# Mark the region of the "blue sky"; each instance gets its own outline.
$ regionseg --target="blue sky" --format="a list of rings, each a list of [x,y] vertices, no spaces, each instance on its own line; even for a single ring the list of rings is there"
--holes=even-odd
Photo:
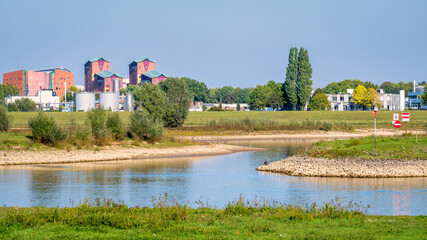
[[[75,73],[75,84],[83,85],[83,64],[88,60],[99,56],[111,60],[111,70],[122,75],[128,75],[128,64],[136,58],[147,57],[156,61],[156,69],[170,76],[186,76],[206,83],[209,88],[228,86],[252,87],[270,81],[283,82],[289,50],[293,46],[307,48],[313,70],[313,87],[323,87],[331,82],[347,79],[358,79],[380,84],[385,81],[427,81],[427,1],[344,1],[288,1],[258,0],[190,1],[186,0],[130,1],[94,1],[40,1],[0,0],[0,73],[24,69],[36,69],[63,66]]]

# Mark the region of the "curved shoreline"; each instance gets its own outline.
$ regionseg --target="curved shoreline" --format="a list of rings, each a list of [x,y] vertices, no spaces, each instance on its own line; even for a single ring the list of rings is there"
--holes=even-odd
[[[32,151],[0,151],[0,165],[20,165],[43,164],[73,163],[84,162],[110,161],[119,160],[141,159],[154,158],[176,157],[197,156],[206,156],[227,154],[239,152],[259,150],[254,148],[236,146],[221,144],[211,144],[207,145],[198,145],[181,147],[165,148],[146,148],[130,147],[126,148],[118,147],[111,147],[94,151],[92,150],[70,150],[72,151],[62,150]]]
[[[293,156],[282,160],[270,163],[266,166],[260,166],[255,170],[268,172],[281,173],[292,176],[332,177],[366,178],[382,178],[405,177],[427,177],[427,160],[408,160],[386,159],[377,159],[379,160],[350,158],[335,159],[317,158],[297,156]]]
[[[220,142],[243,141],[274,141],[278,140],[293,141],[308,141],[324,139],[331,140],[337,139],[360,138],[369,136],[373,135],[373,131],[346,132],[329,132],[313,131],[312,132],[296,133],[292,134],[286,133],[260,134],[255,134],[229,135],[212,135],[190,136],[177,136],[177,138],[182,139],[190,140],[200,142]],[[395,133],[388,131],[377,131],[377,136],[391,136]]]

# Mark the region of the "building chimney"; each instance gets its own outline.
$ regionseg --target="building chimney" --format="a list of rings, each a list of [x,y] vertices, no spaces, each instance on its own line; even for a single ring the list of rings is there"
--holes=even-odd
[[[416,81],[414,79],[413,86],[413,92],[416,92]]]

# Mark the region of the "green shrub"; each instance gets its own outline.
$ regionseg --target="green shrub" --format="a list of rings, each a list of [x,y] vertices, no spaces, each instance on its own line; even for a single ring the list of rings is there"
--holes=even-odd
[[[149,114],[145,111],[137,110],[131,114],[129,120],[131,125],[129,126],[132,137],[136,137],[142,140],[145,140],[149,142],[153,142],[161,137],[164,131],[163,124],[161,120],[156,120],[153,116]]]
[[[347,147],[351,146],[355,146],[362,145],[362,141],[359,139],[353,139],[355,138],[351,139],[349,144],[347,144]]]
[[[87,118],[88,124],[91,128],[91,132],[96,144],[99,145],[104,145],[107,143],[108,137],[108,132],[106,126],[107,111],[102,108],[96,108],[98,109],[93,109],[89,112],[87,114]]]
[[[210,110],[207,111],[225,111],[225,109],[223,109],[220,107],[215,106],[208,109]]]
[[[32,132],[33,141],[40,142],[46,144],[52,145],[56,145],[60,143],[66,139],[67,135],[65,131],[60,128],[60,127],[52,117],[49,118],[43,111],[39,111],[37,116],[29,120],[28,125]]]
[[[37,110],[37,103],[30,99],[26,98],[22,98],[15,101],[15,103],[19,111],[24,112],[33,112]]]
[[[7,106],[9,112],[18,112],[19,110],[16,104],[14,103],[8,103]]]
[[[7,110],[5,106],[1,105],[0,106],[0,131],[7,131],[9,129],[11,120],[11,116],[7,113]]]
[[[117,140],[123,139],[122,138],[124,133],[124,129],[123,124],[121,120],[120,116],[118,112],[114,112],[114,113],[109,114],[106,123],[107,129],[108,129],[113,137]]]
[[[73,117],[71,120],[67,142],[73,145],[80,147],[88,145],[91,141],[90,137],[91,131],[91,130],[87,125],[83,125],[77,124]]]

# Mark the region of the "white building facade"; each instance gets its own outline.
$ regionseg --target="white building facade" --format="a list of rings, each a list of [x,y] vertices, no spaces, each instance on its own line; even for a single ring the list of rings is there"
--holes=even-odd
[[[6,104],[13,103],[17,100],[27,98],[37,103],[38,108],[42,110],[49,110],[51,109],[58,110],[60,105],[60,101],[59,96],[53,96],[53,91],[51,90],[43,90],[37,92],[36,96],[14,96],[6,97],[5,100]]]
[[[331,111],[350,111],[362,109],[356,104],[351,101],[353,92],[353,89],[348,89],[346,94],[327,94],[331,107]],[[400,111],[404,111],[405,107],[405,90],[400,90],[399,94],[384,93],[382,89],[377,91],[379,94],[382,105],[381,110]]]

